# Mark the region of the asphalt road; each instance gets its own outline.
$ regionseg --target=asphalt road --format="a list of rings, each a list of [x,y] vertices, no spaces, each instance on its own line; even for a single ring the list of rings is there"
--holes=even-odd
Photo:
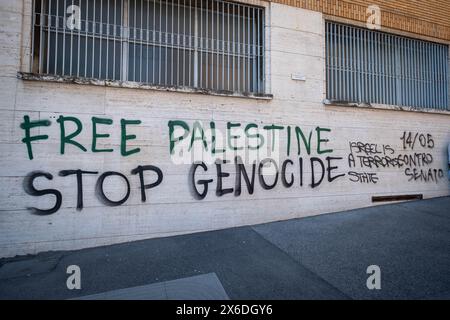
[[[74,251],[42,253],[37,255],[0,260],[0,299],[135,298],[176,299],[216,298],[228,299],[450,299],[450,197],[388,205],[273,223],[172,237],[140,241],[129,243]],[[68,276],[66,270],[69,265],[79,265],[81,272],[81,290],[68,290],[66,284]],[[369,276],[366,272],[369,265],[378,265],[381,271],[381,290],[369,290],[365,284]]]

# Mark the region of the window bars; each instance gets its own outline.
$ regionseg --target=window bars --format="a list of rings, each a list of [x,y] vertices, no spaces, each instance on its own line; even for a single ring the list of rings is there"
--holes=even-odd
[[[332,22],[326,22],[326,58],[327,98],[332,101],[370,103],[440,109],[444,110],[449,108],[449,95],[448,91],[449,81],[449,48],[445,45],[394,35]]]
[[[33,25],[31,69],[33,73],[94,79],[129,81],[158,86],[189,87],[209,90],[252,93],[264,93],[264,8],[218,0],[34,0],[32,21]]]

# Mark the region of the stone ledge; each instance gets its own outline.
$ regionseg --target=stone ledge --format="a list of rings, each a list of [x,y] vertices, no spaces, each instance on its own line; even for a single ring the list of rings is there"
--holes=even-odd
[[[322,103],[326,106],[351,107],[368,109],[385,110],[402,111],[413,112],[426,113],[437,114],[450,115],[450,110],[439,109],[425,108],[414,107],[404,106],[391,105],[379,104],[361,103],[344,101],[339,101],[324,99]]]
[[[37,74],[34,73],[18,72],[16,77],[22,80],[33,81],[40,81],[62,83],[72,83],[82,85],[91,85],[108,87],[119,88],[141,89],[146,90],[151,90],[171,92],[176,92],[207,95],[254,99],[263,100],[273,100],[273,94],[252,93],[242,92],[244,93],[239,93],[223,90],[214,90],[174,86],[162,86],[143,84],[137,82],[113,80],[100,80],[76,77],[61,76]]]

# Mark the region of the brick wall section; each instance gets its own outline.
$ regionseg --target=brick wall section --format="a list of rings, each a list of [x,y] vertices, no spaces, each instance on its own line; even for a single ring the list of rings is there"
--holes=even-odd
[[[443,40],[450,41],[450,0],[429,0],[425,1],[413,0],[370,0],[372,1],[360,0],[347,1],[341,0],[271,0],[274,2],[320,12],[325,14],[353,20],[361,22],[365,22],[368,16],[365,11],[369,5],[378,5],[382,11],[382,26],[403,31]]]

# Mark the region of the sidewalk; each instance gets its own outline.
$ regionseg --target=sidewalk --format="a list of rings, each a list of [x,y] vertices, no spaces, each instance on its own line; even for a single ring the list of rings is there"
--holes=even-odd
[[[427,299],[431,298],[450,299],[450,197],[441,198],[390,205],[254,226],[143,241],[75,251],[42,253],[36,256],[0,260],[0,299],[71,299],[75,298],[92,299],[98,298],[173,299],[378,299]],[[70,265],[78,265],[81,269],[81,290],[68,290],[66,286],[66,268]],[[368,290],[366,286],[367,275],[366,270],[369,265],[378,265],[381,269],[381,290]]]

